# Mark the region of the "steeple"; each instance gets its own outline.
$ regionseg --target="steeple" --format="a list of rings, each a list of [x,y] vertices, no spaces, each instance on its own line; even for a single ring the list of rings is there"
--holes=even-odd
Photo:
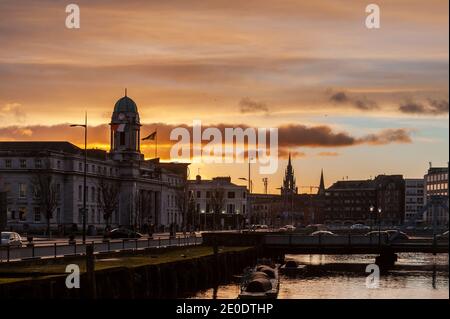
[[[292,165],[291,157],[291,153],[289,153],[288,162],[288,164],[285,171],[285,175],[281,189],[281,191],[282,195],[291,194],[296,194],[297,192],[296,181],[293,168]]]
[[[323,168],[321,171],[320,183],[318,193],[320,195],[324,194],[325,190],[324,178],[323,173]]]

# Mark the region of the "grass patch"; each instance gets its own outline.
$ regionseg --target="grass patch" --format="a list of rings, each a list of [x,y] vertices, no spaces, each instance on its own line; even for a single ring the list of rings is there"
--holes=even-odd
[[[123,267],[129,268],[167,263],[208,256],[213,254],[213,247],[199,246],[197,247],[190,247],[164,251],[158,254],[151,254],[121,257],[119,254],[116,256],[101,257],[96,254],[95,270],[102,270],[110,268]],[[0,267],[0,284],[15,282],[24,280],[41,279],[48,276],[62,275],[66,275],[65,270],[67,264],[57,263],[50,263],[45,265],[28,265],[20,266],[12,264],[7,267]],[[219,249],[219,253],[234,251],[243,251],[250,247],[223,247]],[[78,260],[69,262],[74,264],[78,264],[82,273],[86,271],[85,262],[84,257]]]

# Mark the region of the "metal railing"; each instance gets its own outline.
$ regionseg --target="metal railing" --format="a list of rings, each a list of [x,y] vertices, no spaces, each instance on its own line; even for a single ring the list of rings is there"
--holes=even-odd
[[[40,244],[27,244],[22,247],[18,247],[4,246],[0,247],[0,262],[7,262],[21,260],[28,260],[46,258],[57,258],[67,256],[85,255],[86,251],[86,246],[91,243],[94,247],[94,253],[102,253],[124,251],[142,250],[148,248],[156,248],[182,246],[188,246],[199,245],[203,242],[201,237],[191,236],[185,236],[178,236],[175,238],[161,238],[127,239],[85,242],[87,244],[77,243],[70,244],[66,243]]]

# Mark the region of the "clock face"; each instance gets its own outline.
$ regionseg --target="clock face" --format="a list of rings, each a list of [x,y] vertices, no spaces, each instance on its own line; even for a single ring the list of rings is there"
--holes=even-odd
[[[124,120],[125,118],[125,114],[121,113],[118,115],[118,119],[120,120]]]

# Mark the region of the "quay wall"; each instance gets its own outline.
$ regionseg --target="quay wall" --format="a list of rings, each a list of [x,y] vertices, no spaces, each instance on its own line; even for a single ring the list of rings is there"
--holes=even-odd
[[[230,282],[234,275],[242,273],[243,269],[256,263],[258,256],[257,248],[249,248],[244,250],[220,252],[216,255],[212,254],[207,256],[164,263],[134,267],[118,267],[99,270],[95,271],[95,284],[93,289],[86,273],[82,273],[80,277],[80,288],[68,289],[65,284],[66,275],[62,275],[1,284],[0,289],[0,299],[76,299],[87,298],[110,299],[138,299],[153,298],[157,299],[176,298],[187,296],[203,289],[213,288],[219,284]]]

